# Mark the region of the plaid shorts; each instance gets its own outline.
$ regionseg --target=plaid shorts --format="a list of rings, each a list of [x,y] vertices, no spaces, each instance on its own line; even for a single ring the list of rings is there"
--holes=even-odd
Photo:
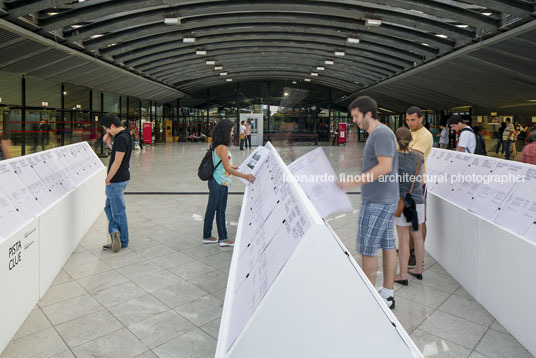
[[[394,214],[397,207],[397,203],[388,204],[363,202],[360,211],[359,216],[357,242],[357,249],[362,255],[369,256],[375,256],[378,249],[395,250],[395,240],[393,235],[394,221]]]

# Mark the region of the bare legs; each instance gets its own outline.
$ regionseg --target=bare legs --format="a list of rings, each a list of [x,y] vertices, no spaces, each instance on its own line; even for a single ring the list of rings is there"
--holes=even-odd
[[[412,237],[415,249],[416,265],[412,273],[422,273],[422,262],[424,258],[424,242],[422,234],[423,228],[423,224],[421,224],[418,231],[411,230],[411,227],[396,226],[399,240],[399,274],[394,278],[397,280],[405,280],[408,276],[408,262],[410,250],[410,236]]]
[[[383,256],[383,286],[387,289],[393,289],[396,270],[397,258],[395,250],[382,250]],[[375,285],[376,277],[378,266],[377,256],[368,256],[362,255],[362,267],[367,277],[373,285]]]

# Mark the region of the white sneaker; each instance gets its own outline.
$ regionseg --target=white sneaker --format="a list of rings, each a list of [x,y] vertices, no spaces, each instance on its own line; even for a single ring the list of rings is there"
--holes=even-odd
[[[234,242],[232,242],[229,240],[225,241],[223,241],[219,242],[219,246],[222,247],[234,247]]]
[[[218,239],[213,237],[207,239],[203,239],[203,243],[206,244],[214,244],[218,243]]]

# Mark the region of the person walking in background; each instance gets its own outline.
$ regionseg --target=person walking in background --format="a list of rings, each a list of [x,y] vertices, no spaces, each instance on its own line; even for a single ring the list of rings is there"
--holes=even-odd
[[[234,242],[228,239],[226,224],[226,211],[228,195],[228,188],[231,183],[231,175],[243,178],[250,182],[254,182],[255,178],[252,174],[244,174],[238,171],[238,167],[232,165],[232,157],[229,149],[233,136],[235,127],[232,121],[224,119],[219,121],[213,129],[212,136],[213,140],[212,147],[213,162],[215,169],[212,178],[208,180],[209,194],[209,198],[204,218],[203,239],[203,244],[214,244],[219,243],[220,247],[230,246],[234,246]],[[212,237],[212,228],[215,214],[218,234],[218,238]]]
[[[101,124],[107,134],[102,138],[111,150],[111,154],[108,167],[108,173],[105,180],[106,188],[106,199],[105,210],[109,223],[108,228],[112,243],[103,246],[103,249],[111,249],[114,253],[119,251],[122,248],[128,247],[129,241],[129,235],[124,192],[130,180],[130,176],[129,163],[131,155],[133,142],[129,130],[124,127],[121,122],[115,115],[109,114],[105,114],[101,120]],[[112,136],[114,140],[112,145]]]
[[[521,161],[525,163],[532,164],[536,165],[536,130],[534,130],[528,137],[529,144],[526,145],[523,149],[521,156]]]
[[[472,128],[464,123],[462,117],[456,115],[452,115],[449,119],[447,123],[452,129],[459,132],[459,136],[457,145],[456,150],[462,152],[471,153],[475,154],[476,144],[476,137]]]
[[[5,140],[1,139],[0,142],[0,160],[9,159],[10,157],[9,151],[11,146],[11,141],[9,140]]]
[[[422,263],[424,259],[424,242],[422,232],[422,227],[425,217],[425,202],[422,184],[422,170],[424,163],[424,159],[423,154],[417,151],[410,151],[409,146],[412,139],[411,133],[406,127],[401,127],[396,132],[396,137],[399,149],[398,153],[399,175],[399,186],[400,198],[404,201],[405,207],[400,216],[394,218],[394,222],[396,226],[398,235],[399,243],[398,253],[399,257],[399,272],[394,281],[403,285],[408,285],[408,263],[410,252],[410,236],[413,240],[416,260],[414,270],[409,271],[409,273],[422,281]]]
[[[246,141],[246,148],[248,147],[248,143],[249,143],[249,147],[251,150],[251,133],[252,129],[251,124],[251,120],[248,119],[245,126],[246,127],[245,131]]]
[[[498,154],[501,147],[502,145],[502,149],[501,153],[504,154],[505,151],[504,146],[503,137],[504,131],[506,127],[506,123],[502,121],[501,126],[498,131],[498,138],[496,150],[496,154]]]
[[[445,125],[441,124],[440,125],[440,133],[439,133],[436,135],[440,138],[439,141],[439,147],[442,149],[447,149],[449,138],[449,131],[447,127]]]
[[[420,152],[424,158],[424,162],[422,170],[423,175],[426,174],[427,159],[433,147],[433,135],[423,124],[423,116],[421,108],[413,106],[406,110],[406,123],[411,132],[412,140],[409,146],[409,150]],[[424,221],[422,224],[422,236],[425,241],[427,232],[426,221],[426,182],[424,179],[421,183],[423,192],[425,196],[425,201]],[[415,267],[416,263],[416,259],[412,240],[409,244],[410,250],[410,254],[408,264],[409,267]]]
[[[511,147],[514,136],[514,133],[515,129],[512,123],[510,118],[506,118],[506,124],[505,128],[503,132],[503,148],[505,152],[505,158],[506,160],[510,160],[511,154]]]
[[[362,267],[367,277],[374,286],[378,265],[376,254],[377,250],[381,247],[383,255],[383,287],[379,293],[389,308],[395,309],[394,286],[394,279],[397,261],[393,231],[394,227],[394,215],[399,197],[399,190],[396,175],[398,171],[398,161],[396,139],[390,128],[381,123],[378,119],[378,105],[372,97],[362,96],[354,100],[349,107],[353,120],[361,130],[368,132],[369,136],[365,144],[361,175],[349,182],[339,182],[338,186],[345,191],[357,185],[362,185],[362,202],[358,222],[357,249],[362,256]]]
[[[245,121],[241,121],[240,124],[239,138],[240,142],[239,141],[240,149],[240,150],[244,150],[244,143],[246,139],[246,135],[245,134],[246,130],[246,126],[244,125]]]

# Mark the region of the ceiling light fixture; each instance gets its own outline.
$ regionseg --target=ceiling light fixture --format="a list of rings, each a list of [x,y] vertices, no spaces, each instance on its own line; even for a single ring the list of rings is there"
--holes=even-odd
[[[285,91],[284,96],[289,96],[289,94],[290,93],[286,92]]]
[[[220,71],[223,70],[223,66],[218,66],[214,67],[215,72],[216,71]]]
[[[347,38],[347,42],[351,44],[359,44],[360,40],[357,38]]]
[[[206,55],[207,53],[207,51],[203,50],[197,50],[196,53],[196,55]]]
[[[325,69],[325,67],[319,66],[315,68],[319,71],[324,71]]]
[[[234,80],[232,78],[228,78],[227,77],[226,82],[231,82]]]
[[[436,36],[444,39],[446,39],[449,37],[446,35],[440,34],[436,34]]]
[[[318,76],[318,73],[314,72],[313,73],[312,71],[311,76],[316,77]]]
[[[462,24],[458,24],[460,25],[456,25],[457,27],[462,28],[466,28],[470,25]]]
[[[382,22],[381,20],[377,19],[366,19],[366,25],[369,26],[374,27],[381,26]]]
[[[292,81],[292,84],[297,84],[297,81]]]
[[[192,37],[184,37],[183,40],[184,43],[195,43],[196,39]]]
[[[75,24],[76,25],[72,25],[70,26],[74,29],[77,29],[83,27],[83,25]]]
[[[90,36],[91,39],[94,39],[99,38],[105,35],[101,34],[97,34],[95,35]]]
[[[49,102],[43,101],[42,103],[42,107],[48,107],[49,104],[47,103]]]
[[[307,82],[311,82],[311,79],[307,78],[305,78],[304,81]]]
[[[333,62],[335,61],[327,60],[325,62],[326,65],[332,65],[335,63]]]
[[[222,72],[218,75],[223,76],[227,76],[227,72]]]
[[[339,56],[340,57],[345,56],[345,52],[340,51],[336,51],[335,53],[334,51],[335,56]]]
[[[215,65],[215,61],[211,60],[206,60],[206,62],[204,62],[208,65]]]
[[[180,25],[181,23],[181,19],[177,17],[173,18],[165,18],[164,20],[164,24],[169,25]]]
[[[489,12],[484,12],[486,13],[481,13],[486,16],[490,16],[493,14]]]
[[[59,14],[58,12],[48,12],[49,17],[50,16],[53,16]]]

